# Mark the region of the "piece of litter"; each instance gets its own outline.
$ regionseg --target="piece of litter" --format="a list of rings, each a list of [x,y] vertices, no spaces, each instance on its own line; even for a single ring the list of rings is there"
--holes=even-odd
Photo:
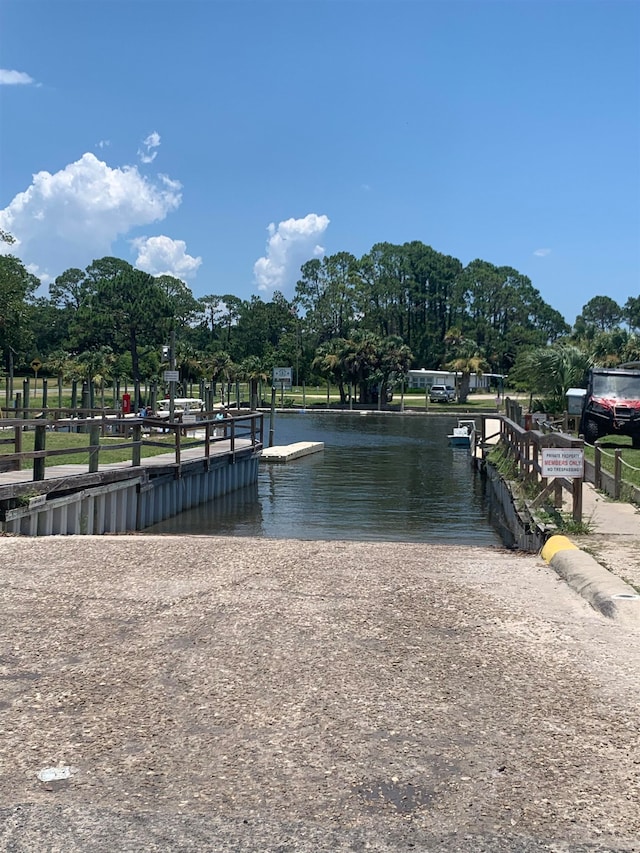
[[[43,782],[63,780],[70,778],[74,771],[76,769],[69,766],[61,766],[57,767],[50,767],[40,770],[37,775],[38,779]]]

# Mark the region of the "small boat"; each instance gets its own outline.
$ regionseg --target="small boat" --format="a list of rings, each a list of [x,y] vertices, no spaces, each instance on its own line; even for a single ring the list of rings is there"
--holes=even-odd
[[[448,435],[449,445],[454,446],[465,447],[470,448],[475,435],[476,425],[474,420],[460,419],[454,428],[452,434]]]

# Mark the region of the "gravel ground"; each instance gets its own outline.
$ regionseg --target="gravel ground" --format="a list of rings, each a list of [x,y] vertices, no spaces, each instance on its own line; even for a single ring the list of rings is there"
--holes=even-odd
[[[3,620],[0,635],[0,716],[1,720],[0,847],[3,851],[391,851],[408,850],[582,853],[588,851],[640,851],[640,630],[605,620],[569,589],[540,558],[497,549],[387,543],[309,542],[208,537],[128,537],[0,538],[0,572]],[[48,767],[71,767],[69,779],[42,782],[36,774]]]

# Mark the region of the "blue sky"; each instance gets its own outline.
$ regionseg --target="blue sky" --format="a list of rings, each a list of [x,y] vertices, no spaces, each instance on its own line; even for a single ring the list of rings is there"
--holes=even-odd
[[[268,300],[276,288],[291,299],[301,264],[312,257],[346,250],[359,257],[377,243],[419,240],[466,263],[476,258],[517,268],[570,323],[593,295],[609,295],[620,303],[640,294],[640,3],[525,0],[423,0],[258,0],[4,0],[0,15],[0,225],[20,240],[13,250],[46,282],[71,266],[84,267],[95,258],[112,253],[156,274],[168,271],[186,280],[196,296],[231,293],[246,299],[255,293]]]

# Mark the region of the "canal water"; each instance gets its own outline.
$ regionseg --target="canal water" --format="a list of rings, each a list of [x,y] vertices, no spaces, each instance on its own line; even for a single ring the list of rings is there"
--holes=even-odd
[[[146,529],[146,534],[212,534],[274,538],[373,540],[483,545],[501,545],[501,538],[491,523],[480,477],[473,471],[467,449],[450,447],[447,438],[456,420],[449,417],[348,412],[340,413],[294,412],[275,416],[274,445],[281,446],[300,441],[320,441],[325,443],[325,450],[285,464],[261,464],[257,484],[198,507]],[[268,435],[268,415],[265,419],[265,442]]]

